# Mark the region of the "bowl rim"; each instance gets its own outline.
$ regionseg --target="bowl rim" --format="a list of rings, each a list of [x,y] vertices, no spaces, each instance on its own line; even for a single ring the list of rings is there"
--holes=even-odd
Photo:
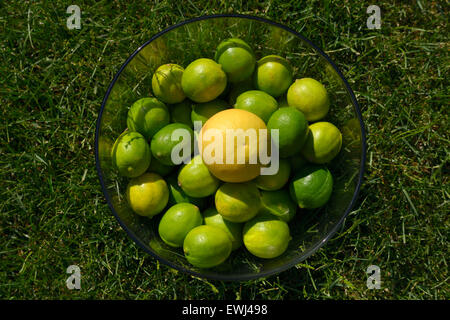
[[[97,120],[95,135],[95,155],[96,167],[101,187],[110,209],[116,218],[120,225],[134,242],[146,252],[164,264],[170,267],[196,277],[213,280],[228,281],[244,281],[271,276],[283,272],[306,259],[316,252],[331,239],[342,225],[344,221],[354,206],[358,198],[363,179],[365,169],[366,153],[366,133],[359,104],[348,82],[336,65],[321,48],[317,46],[300,33],[284,25],[262,17],[250,15],[233,13],[231,14],[217,14],[200,16],[185,20],[169,27],[157,33],[134,51],[121,66],[111,82],[103,99]],[[210,19],[216,19],[218,18],[240,18],[254,20],[272,25],[285,30],[293,34],[309,45],[325,59],[333,68],[342,80],[349,95],[359,122],[361,130],[361,151],[359,175],[357,184],[351,200],[349,204],[341,218],[322,240],[317,243],[306,253],[301,255],[278,268],[253,274],[233,275],[233,276],[217,274],[205,274],[191,270],[175,264],[148,249],[135,234],[135,233],[124,224],[118,215],[109,196],[104,180],[103,173],[100,166],[98,144],[102,116],[107,101],[114,85],[124,69],[133,58],[144,48],[152,42],[166,33],[184,25]]]

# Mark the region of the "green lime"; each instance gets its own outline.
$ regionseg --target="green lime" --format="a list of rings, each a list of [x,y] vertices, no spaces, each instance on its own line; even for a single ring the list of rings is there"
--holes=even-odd
[[[228,95],[228,100],[227,100],[231,106],[235,105],[238,96],[243,93],[247,91],[254,90],[254,84],[252,78],[249,78],[241,82],[235,83],[232,85]]]
[[[170,116],[168,108],[162,102],[155,98],[141,98],[134,103],[128,111],[127,120],[127,126],[130,131],[136,131],[140,133],[148,140],[159,130],[170,122]]]
[[[231,38],[221,42],[217,48],[215,55],[215,60],[221,65],[227,76],[228,81],[232,83],[243,81],[251,76],[255,68],[256,60],[253,51],[249,45],[241,39],[235,38]]]
[[[215,99],[215,100],[203,103],[193,105],[191,115],[191,122],[193,123],[196,121],[201,121],[202,126],[207,120],[215,114],[221,111],[225,110],[229,108],[228,104],[224,101],[220,99]]]
[[[205,224],[208,225],[217,227],[225,231],[229,237],[232,243],[232,250],[238,249],[242,244],[242,232],[243,224],[239,223],[236,223],[223,219],[222,215],[219,214],[215,208],[209,208],[203,213],[204,219]]]
[[[307,165],[295,174],[290,184],[290,194],[292,199],[297,202],[300,208],[311,209],[319,208],[327,203],[331,195],[333,187],[333,179],[329,170],[324,165]]]
[[[231,252],[232,244],[227,233],[218,227],[207,225],[202,225],[191,230],[187,235],[184,241],[183,249],[186,259],[193,265],[200,268],[210,268],[218,265],[222,263],[227,259]]]
[[[196,205],[202,211],[208,204],[209,198],[196,198],[188,196],[181,188],[178,184],[177,178],[178,174],[174,173],[167,178],[167,182],[169,190],[169,198],[168,205],[174,205],[178,203],[190,203]]]
[[[244,222],[249,220],[257,214],[261,206],[259,190],[253,182],[246,182],[242,183],[226,183],[219,187],[215,195],[215,203],[217,211],[227,220],[234,222]]]
[[[176,165],[180,163],[191,156],[193,149],[194,134],[192,129],[187,125],[179,123],[173,123],[165,126],[155,134],[151,141],[151,151],[153,156],[163,164],[168,165]]]
[[[157,174],[153,173],[145,173],[138,177],[131,179],[127,187],[126,194],[128,202],[133,211],[139,215],[151,218],[161,212],[167,204],[169,195],[167,185],[163,178]]]
[[[180,203],[174,205],[167,210],[162,217],[159,224],[158,231],[161,238],[165,243],[173,247],[182,247],[186,235],[194,228],[203,224],[203,218],[198,207],[189,203]]]
[[[270,117],[277,109],[278,105],[276,100],[270,95],[263,91],[257,90],[252,90],[243,93],[239,95],[234,106],[235,108],[245,110],[253,113],[260,117],[266,124]]]
[[[302,150],[302,155],[310,162],[320,164],[329,163],[339,153],[342,145],[342,135],[338,128],[329,122],[317,122],[309,125],[309,133]]]
[[[171,122],[176,123],[181,123],[187,125],[192,128],[193,126],[191,119],[191,113],[192,109],[191,102],[187,99],[186,98],[183,102],[176,104],[172,105],[170,109],[171,109],[170,113],[171,117]]]
[[[277,173],[273,175],[261,175],[257,177],[254,181],[259,189],[264,190],[277,190],[282,188],[287,182],[290,176],[291,168],[289,161],[285,159],[279,159],[279,165]]]
[[[164,102],[170,104],[174,104],[183,101],[186,97],[184,93],[181,85],[181,81],[184,70],[182,67],[176,64],[166,64],[159,66],[153,75],[152,80],[152,87],[154,95],[159,99]]]
[[[181,83],[184,93],[192,100],[198,103],[207,102],[215,99],[223,92],[227,84],[227,78],[225,73],[222,69],[222,67],[213,60],[205,58],[201,58],[194,61],[187,66],[183,74]]]
[[[258,61],[258,66],[255,75],[255,84],[258,89],[267,93],[276,98],[284,94],[291,84],[293,79],[293,72],[292,67],[286,59],[276,55],[270,55],[264,57]]]
[[[183,190],[186,194],[192,197],[201,198],[206,197],[215,193],[221,182],[214,176],[210,172],[206,166],[203,162],[201,155],[198,155],[192,158],[190,162],[183,166],[179,173],[178,178],[178,184]]]
[[[157,160],[158,159],[153,158],[147,170],[149,172],[153,172],[158,174],[164,177],[165,176],[169,175],[173,170],[176,167],[166,165]]]
[[[276,258],[285,252],[291,239],[289,227],[286,222],[283,221],[273,215],[261,213],[249,221],[245,223],[243,231],[243,242],[248,251],[257,257],[267,259]]]
[[[137,132],[130,131],[126,131],[120,135],[115,142],[111,151],[111,157],[113,166],[118,170],[121,175],[131,178],[139,176],[145,172],[149,166],[151,161],[151,155],[149,146],[144,136]]]
[[[284,158],[292,155],[300,151],[307,138],[308,130],[308,123],[304,115],[295,108],[289,107],[285,107],[274,112],[268,121],[267,126],[269,130],[278,130],[279,139],[278,140],[279,155]]]
[[[288,88],[287,99],[289,105],[296,108],[305,114],[305,116],[308,121],[316,121],[325,117],[329,110],[330,104],[328,94],[324,86],[316,80],[311,78],[301,78],[303,79],[298,79]]]
[[[297,207],[296,203],[292,201],[288,189],[280,189],[282,190],[270,191],[261,191],[261,200],[263,211],[274,215],[286,222],[290,222],[294,217],[296,213]]]

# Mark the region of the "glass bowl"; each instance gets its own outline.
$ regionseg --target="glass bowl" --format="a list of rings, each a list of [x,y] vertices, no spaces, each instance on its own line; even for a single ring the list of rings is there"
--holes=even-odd
[[[122,227],[135,242],[147,252],[168,266],[198,277],[222,280],[247,280],[279,273],[299,263],[314,253],[335,234],[354,205],[357,198],[363,175],[366,148],[364,128],[360,110],[355,97],[348,83],[336,66],[324,52],[299,33],[272,21],[258,17],[234,15],[224,15],[204,16],[186,21],[170,27],[154,36],[141,46],[127,59],[113,79],[105,95],[97,121],[95,141],[96,165],[102,189],[111,210]],[[285,253],[274,259],[260,259],[250,254],[244,247],[232,253],[224,263],[217,267],[209,269],[199,269],[190,265],[184,257],[182,250],[169,247],[158,236],[158,224],[162,213],[150,219],[134,214],[127,203],[125,195],[127,179],[119,176],[111,166],[110,151],[114,140],[125,130],[127,112],[132,103],[140,98],[151,95],[151,77],[157,67],[166,63],[175,63],[185,67],[194,60],[201,57],[213,58],[216,47],[221,41],[231,37],[239,37],[251,45],[258,59],[266,55],[275,54],[287,58],[294,67],[294,78],[312,77],[325,85],[330,96],[331,104],[330,112],[324,120],[334,123],[343,133],[343,145],[340,153],[329,166],[334,178],[334,188],[330,201],[323,208],[307,211],[299,210],[295,219],[290,224],[292,239]]]

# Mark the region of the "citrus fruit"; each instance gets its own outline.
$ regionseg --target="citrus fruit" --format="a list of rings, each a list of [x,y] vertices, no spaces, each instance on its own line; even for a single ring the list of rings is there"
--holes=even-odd
[[[195,227],[202,225],[203,221],[203,218],[198,207],[189,203],[180,203],[174,205],[167,210],[162,217],[159,224],[158,231],[161,238],[165,243],[173,247],[182,247],[186,235]]]
[[[296,201],[300,208],[313,209],[323,206],[329,199],[331,195],[333,187],[333,179],[329,170],[324,165],[307,165],[295,174],[289,186],[291,198]]]
[[[225,231],[229,237],[231,241],[232,245],[232,251],[238,249],[242,244],[242,232],[243,224],[233,222],[223,219],[222,215],[219,214],[215,208],[208,208],[203,214],[205,225],[215,226]]]
[[[187,66],[183,74],[181,83],[184,93],[192,100],[198,103],[206,102],[216,99],[224,90],[227,83],[227,78],[221,66],[211,59],[201,58],[194,61]]]
[[[243,241],[245,246],[249,252],[257,257],[266,259],[275,258],[285,252],[291,239],[289,228],[287,223],[272,215],[262,213],[251,220],[245,223],[243,231]]]
[[[253,81],[250,77],[248,79],[238,83],[235,83],[232,85],[228,95],[228,99],[229,105],[233,106],[236,102],[238,96],[243,93],[247,91],[254,90],[254,86]]]
[[[270,138],[265,124],[261,118],[250,112],[238,109],[227,109],[216,114],[206,121],[199,135],[198,146],[204,162],[213,175],[225,182],[243,182],[252,180],[260,174],[261,162],[261,155],[266,155]],[[265,137],[262,133],[266,133]]]
[[[201,121],[202,127],[206,121],[215,114],[221,111],[225,110],[229,108],[228,104],[224,101],[220,99],[215,99],[215,100],[203,103],[193,105],[191,116],[191,122],[193,123],[196,121]]]
[[[256,60],[253,51],[249,45],[241,39],[235,38],[231,38],[221,42],[217,48],[215,55],[215,59],[222,67],[227,76],[228,81],[234,83],[242,81],[250,77],[254,71]]]
[[[324,86],[316,80],[311,78],[303,78],[301,79],[297,79],[289,88],[287,94],[287,100],[289,105],[298,109],[303,113],[308,121],[316,121],[325,117],[329,110],[330,104],[328,94]]]
[[[197,155],[187,164],[183,166],[179,173],[178,178],[178,184],[188,196],[200,198],[205,197],[211,195],[216,191],[219,186],[220,182],[217,178],[210,173],[208,169],[203,162],[200,155]]]
[[[191,102],[187,99],[186,99],[182,102],[178,103],[171,106],[170,110],[171,122],[176,123],[181,123],[187,125],[192,128],[193,126],[191,119],[191,110],[192,112]]]
[[[121,175],[131,178],[139,176],[145,172],[149,166],[151,161],[151,155],[149,146],[144,136],[137,132],[130,131],[126,131],[120,135],[115,142],[111,151],[111,157],[113,166],[118,170]]]
[[[167,185],[163,178],[157,174],[153,173],[144,173],[144,174],[129,181],[126,192],[128,202],[133,211],[139,215],[148,217],[150,218],[161,212],[167,204],[169,195]]]
[[[280,189],[282,190],[270,191],[261,191],[261,195],[262,211],[272,214],[276,216],[282,220],[288,222],[292,220],[296,213],[297,207],[297,203],[293,202],[287,189]]]
[[[181,81],[184,69],[180,66],[176,64],[164,64],[157,68],[152,78],[152,89],[155,96],[162,101],[169,104],[174,104],[183,101],[186,97],[184,93],[181,85]]]
[[[259,60],[257,64],[258,64],[255,74],[255,84],[258,89],[266,92],[275,98],[280,96],[288,89],[292,82],[293,76],[293,71],[289,62],[285,59],[276,55],[268,55]]]
[[[200,268],[210,268],[218,265],[222,263],[227,259],[231,252],[232,244],[227,233],[218,227],[207,225],[201,225],[191,230],[187,235],[184,241],[183,249],[186,259],[193,265]]]
[[[174,168],[174,166],[170,166],[163,164],[158,160],[154,158],[151,161],[150,165],[146,171],[156,173],[163,177],[166,176],[172,172]]]
[[[169,111],[165,104],[155,98],[149,98],[142,98],[136,101],[131,107],[128,112],[127,119],[127,126],[130,131],[136,131],[140,133],[148,140],[158,131],[163,127],[169,123],[170,119]]]
[[[270,117],[277,109],[278,105],[276,100],[270,95],[263,91],[257,90],[250,90],[252,91],[247,91],[238,96],[236,102],[234,106],[235,108],[245,110],[253,113],[260,117],[266,124]]]
[[[215,195],[215,204],[217,211],[221,214],[223,218],[232,222],[244,222],[249,220],[257,214],[261,206],[260,197],[260,193],[256,186],[253,182],[246,182],[244,183],[226,183],[220,186]]]
[[[151,141],[151,151],[153,156],[163,164],[168,165],[173,165],[180,164],[182,160],[189,158],[192,153],[194,136],[193,131],[189,126],[181,123],[173,123],[165,126],[155,134]]]
[[[169,193],[169,199],[168,204],[172,206],[178,203],[190,203],[196,205],[201,211],[207,206],[209,198],[196,198],[188,196],[181,188],[178,184],[177,173],[173,173],[166,180],[168,185]]]
[[[269,130],[278,129],[278,141],[279,155],[284,158],[292,155],[300,151],[307,138],[308,130],[308,123],[303,113],[296,109],[291,107],[285,107],[275,111],[270,118],[267,124]],[[275,145],[276,141],[274,141]]]
[[[291,169],[289,161],[285,159],[279,159],[279,163],[278,172],[273,175],[261,175],[257,177],[254,181],[259,189],[264,190],[277,190],[282,188],[287,182],[291,173]]]
[[[342,144],[342,135],[338,128],[329,122],[317,122],[309,125],[309,133],[302,150],[302,155],[310,162],[320,164],[330,162],[340,151]]]

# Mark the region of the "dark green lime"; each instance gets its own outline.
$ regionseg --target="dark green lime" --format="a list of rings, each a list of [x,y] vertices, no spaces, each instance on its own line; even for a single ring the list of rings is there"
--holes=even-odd
[[[165,126],[155,134],[151,141],[151,151],[153,156],[165,165],[174,165],[181,164],[181,162],[190,157],[193,151],[194,134],[192,129],[187,125],[179,123],[173,123]]]
[[[308,132],[308,123],[303,113],[295,108],[289,107],[285,107],[275,111],[271,116],[267,124],[268,130],[278,130],[278,134],[279,140],[278,139],[279,155],[284,158],[291,156],[294,154],[299,152],[303,146],[307,138]]]
[[[330,198],[333,188],[333,178],[328,168],[322,165],[307,165],[299,170],[293,178],[290,184],[290,194],[292,199],[297,202],[300,208],[311,209],[319,208],[327,203]]]
[[[157,99],[152,97],[147,97],[138,100],[133,104],[128,112],[127,119],[127,126],[130,131],[136,131],[140,133],[148,140],[158,131],[163,127],[169,123],[170,119],[169,111],[165,104]]]
[[[182,189],[178,184],[178,180],[177,179],[178,173],[174,173],[169,176],[166,181],[168,185],[169,193],[169,198],[168,202],[170,206],[179,203],[190,203],[196,205],[201,211],[207,207],[208,203],[211,199],[207,197],[203,198],[197,198],[188,196]]]
[[[294,217],[296,213],[297,209],[296,203],[292,201],[288,190],[284,188],[284,189],[273,191],[261,191],[261,196],[262,210],[278,217],[282,220],[286,222],[290,222]]]

